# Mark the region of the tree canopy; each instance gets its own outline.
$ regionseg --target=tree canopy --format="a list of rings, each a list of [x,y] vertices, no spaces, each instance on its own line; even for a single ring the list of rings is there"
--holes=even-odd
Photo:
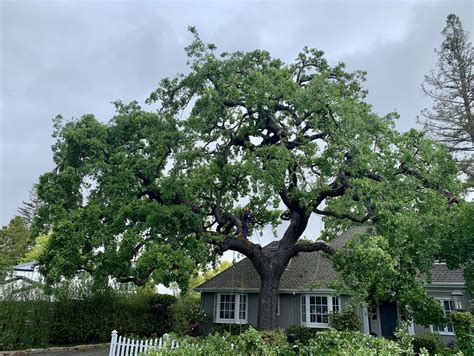
[[[474,48],[469,39],[469,33],[464,30],[458,16],[451,14],[447,17],[446,26],[442,31],[443,39],[440,49],[434,49],[438,57],[437,67],[426,76],[422,88],[424,93],[433,99],[434,104],[431,110],[425,109],[422,113],[425,119],[423,123],[425,128],[438,140],[448,146],[449,150],[457,154],[461,161],[460,168],[467,176],[467,187],[474,187],[474,118],[473,114],[474,106],[474,75],[473,71],[474,59]]]
[[[8,226],[3,226],[0,230],[0,281],[5,278],[8,271],[15,265],[20,262],[22,258],[27,251],[29,240],[29,232],[25,221],[20,217],[17,216],[10,220]]]
[[[175,279],[183,284],[197,266],[202,266],[227,250],[238,251],[250,259],[261,278],[258,321],[258,328],[274,328],[279,281],[290,259],[300,253],[319,251],[334,255],[335,251],[322,240],[299,244],[312,214],[325,218],[325,235],[328,239],[352,225],[372,225],[377,237],[360,241],[361,249],[387,271],[378,284],[374,278],[362,286],[376,291],[376,297],[395,299],[407,305],[407,300],[425,296],[418,275],[429,272],[434,260],[439,256],[441,238],[448,232],[452,206],[459,203],[460,183],[456,180],[457,166],[446,149],[414,130],[401,134],[394,129],[395,112],[379,117],[365,101],[364,72],[346,72],[343,62],[332,66],[325,60],[321,51],[304,48],[293,63],[287,64],[262,50],[218,54],[214,45],[202,42],[195,29],[191,28],[195,40],[186,48],[190,73],[163,79],[147,103],[159,105],[156,112],[145,111],[136,103],[115,103],[117,114],[109,123],[101,123],[91,114],[67,123],[58,117],[55,134],[57,141],[53,148],[56,169],[40,177],[37,192],[42,202],[34,225],[38,232],[47,224],[52,224],[52,235],[41,261],[49,283],[72,276],[80,269],[88,271],[100,282],[112,277],[119,281],[143,284],[149,278],[167,284]],[[259,232],[269,225],[285,227],[276,250],[266,251],[246,237],[243,210],[247,205],[252,215],[251,227]],[[369,272],[366,260],[354,258],[360,265],[340,264],[341,275],[348,279],[349,285],[360,277],[349,274],[349,269],[360,268]],[[374,275],[380,270],[371,267]]]

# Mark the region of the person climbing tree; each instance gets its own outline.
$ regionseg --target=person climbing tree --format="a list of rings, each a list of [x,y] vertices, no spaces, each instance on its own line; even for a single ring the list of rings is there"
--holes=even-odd
[[[242,224],[242,229],[244,238],[248,238],[249,232],[249,223],[251,219],[250,210],[248,207],[245,207],[243,211]]]

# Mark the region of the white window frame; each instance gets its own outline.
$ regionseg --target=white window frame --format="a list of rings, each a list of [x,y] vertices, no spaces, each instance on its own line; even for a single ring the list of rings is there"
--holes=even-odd
[[[444,325],[443,330],[434,330],[434,327],[440,328],[436,325],[431,325],[430,327],[430,331],[437,334],[442,335],[452,336],[455,335],[454,330],[454,325],[451,323],[453,330],[452,332],[448,330],[448,325]],[[454,305],[454,301],[450,298],[435,298],[441,305],[443,309],[444,314],[446,317],[446,310],[444,306],[444,302],[447,301],[449,302],[451,307],[453,307],[450,312],[451,313],[455,312]]]
[[[237,324],[246,324],[248,319],[248,295],[239,293],[216,293],[214,301],[214,323]],[[234,312],[234,318],[220,318],[221,297],[225,295],[235,295]],[[240,308],[241,304],[240,302],[243,295],[245,298],[245,318],[243,319],[240,318]]]
[[[280,314],[280,294],[278,294],[277,301],[276,315],[279,316]]]
[[[336,305],[333,301],[337,301],[337,312],[341,310],[341,300],[339,296],[335,296],[326,294],[302,294],[300,301],[300,311],[301,325],[303,326],[315,328],[329,328],[329,318],[327,323],[310,322],[310,297],[322,297],[327,298],[328,315],[328,319],[331,312],[335,312],[334,308]],[[303,304],[304,304],[305,308],[304,312],[306,321],[303,321]],[[303,298],[305,302],[303,303]]]

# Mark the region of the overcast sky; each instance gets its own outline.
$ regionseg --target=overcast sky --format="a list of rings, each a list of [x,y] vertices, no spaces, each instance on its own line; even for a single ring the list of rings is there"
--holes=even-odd
[[[112,101],[118,99],[124,101],[137,100],[142,103],[163,77],[186,71],[184,48],[192,40],[186,26],[195,25],[204,41],[215,43],[220,49],[228,51],[238,50],[267,49],[275,56],[290,62],[304,46],[322,49],[331,62],[344,61],[350,69],[362,69],[368,72],[366,87],[369,91],[368,99],[375,111],[382,114],[396,110],[402,115],[397,128],[404,130],[416,126],[416,117],[422,108],[431,104],[421,95],[420,86],[424,75],[435,66],[436,57],[432,50],[441,44],[441,33],[448,13],[460,15],[465,29],[473,32],[473,1],[270,1],[266,2],[248,1],[38,1],[0,0],[1,25],[0,168],[0,224],[5,225],[15,214],[22,201],[28,199],[28,191],[41,174],[53,168],[51,147],[52,118],[58,114],[70,119],[90,112],[105,122],[113,116]]]

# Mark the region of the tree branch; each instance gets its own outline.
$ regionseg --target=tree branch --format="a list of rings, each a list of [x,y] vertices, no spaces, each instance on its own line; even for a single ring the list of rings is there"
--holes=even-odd
[[[326,242],[321,241],[317,241],[313,243],[299,243],[295,245],[294,246],[292,250],[291,255],[292,257],[296,255],[301,252],[309,252],[322,251],[328,254],[333,255],[335,252],[334,248],[326,243]]]

